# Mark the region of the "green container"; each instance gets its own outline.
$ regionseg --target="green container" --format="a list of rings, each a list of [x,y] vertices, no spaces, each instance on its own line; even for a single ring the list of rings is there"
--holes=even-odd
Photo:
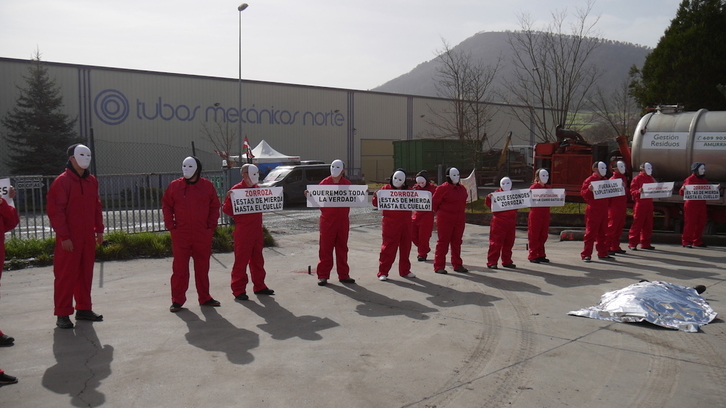
[[[415,173],[421,170],[427,170],[431,175],[436,174],[439,164],[444,168],[455,167],[464,174],[474,168],[474,148],[470,142],[458,140],[436,139],[414,139],[410,140],[393,141],[394,153],[394,168],[404,168],[408,173]]]

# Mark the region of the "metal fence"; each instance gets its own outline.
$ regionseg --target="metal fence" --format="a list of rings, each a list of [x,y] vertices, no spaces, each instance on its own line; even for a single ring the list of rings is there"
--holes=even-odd
[[[180,177],[180,173],[150,173],[144,174],[103,175],[96,176],[99,183],[99,192],[102,203],[104,224],[107,232],[122,231],[133,233],[166,231],[161,210],[163,193],[170,182]],[[20,217],[20,224],[8,234],[19,239],[46,239],[54,236],[46,211],[46,196],[50,185],[57,176],[18,176],[9,178],[16,190],[15,205]],[[201,175],[214,183],[221,202],[230,186],[229,171],[206,171]],[[230,224],[230,217],[220,214],[219,225]]]

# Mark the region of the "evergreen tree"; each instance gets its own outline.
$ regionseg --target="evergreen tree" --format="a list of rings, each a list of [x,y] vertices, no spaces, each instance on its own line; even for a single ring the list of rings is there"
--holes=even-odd
[[[688,111],[704,108],[711,110],[726,110],[726,97],[718,90],[717,85],[726,83],[726,6],[723,0],[682,0],[675,17],[654,50],[647,58],[641,71],[634,66],[631,70],[631,93],[643,108],[659,104],[682,104]]]
[[[20,93],[12,110],[0,121],[7,131],[4,135],[8,152],[6,163],[13,175],[56,175],[65,167],[67,159],[66,152],[67,147],[80,141],[74,129],[75,120],[60,111],[63,104],[56,82],[49,78],[47,69],[40,60],[40,54],[37,52],[28,71],[28,76],[23,77],[26,81],[27,88],[18,87]]]

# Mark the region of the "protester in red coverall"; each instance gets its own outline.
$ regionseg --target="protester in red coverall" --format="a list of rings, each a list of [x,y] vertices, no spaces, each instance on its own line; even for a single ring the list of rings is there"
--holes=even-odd
[[[434,211],[414,211],[412,217],[412,242],[417,248],[417,260],[420,262],[426,261],[427,255],[430,251],[430,239],[433,231],[434,215]],[[422,190],[434,193],[436,189],[436,185],[428,179],[428,171],[422,170],[416,176],[416,183],[413,187],[414,190]]]
[[[195,282],[199,305],[217,307],[221,304],[209,294],[209,272],[213,235],[218,223],[220,204],[215,187],[208,179],[201,177],[202,163],[195,157],[190,156],[184,159],[182,165],[183,176],[171,182],[163,195],[162,204],[165,226],[171,232],[173,257],[171,281],[171,312],[179,312],[186,301],[186,292],[188,288],[190,275],[189,260],[193,258]]]
[[[490,223],[489,246],[487,261],[487,267],[491,269],[497,269],[497,264],[501,255],[502,262],[502,266],[508,268],[517,268],[512,259],[512,249],[514,244],[516,232],[516,223],[517,209],[492,212],[492,218]],[[512,184],[510,177],[505,177],[500,180],[500,188],[494,192],[505,192],[511,190]],[[492,197],[491,193],[486,196],[485,202],[488,207],[492,208]]]
[[[384,281],[388,280],[388,274],[396,257],[396,252],[399,251],[399,275],[406,278],[416,278],[415,274],[410,271],[411,265],[409,258],[411,246],[411,211],[395,210],[382,210],[382,240],[381,251],[379,259],[379,269],[377,275],[380,281]],[[406,177],[405,171],[397,170],[392,174],[390,183],[384,186],[379,190],[407,190]],[[378,195],[374,193],[372,201],[373,206],[378,207]]]
[[[462,239],[465,227],[465,211],[468,194],[466,187],[460,184],[460,174],[457,168],[451,167],[446,170],[446,182],[437,187],[432,198],[432,207],[436,215],[436,222],[438,235],[433,266],[436,274],[448,274],[445,268],[446,260],[446,255],[451,247],[451,264],[456,272],[465,273],[469,270],[464,267],[461,257],[461,251]]]
[[[651,164],[646,162],[640,165],[640,172],[632,181],[630,185],[630,194],[634,201],[633,214],[633,221],[630,228],[628,236],[628,248],[636,251],[639,244],[642,249],[646,249],[650,250],[655,249],[651,244],[650,239],[652,235],[653,223],[653,198],[641,198],[642,188],[643,184],[656,182],[652,175],[653,168]]]
[[[581,254],[582,260],[586,262],[590,262],[595,242],[598,242],[596,247],[598,258],[604,260],[610,260],[615,259],[607,253],[609,245],[607,239],[608,210],[609,202],[608,198],[594,199],[592,182],[606,180],[607,166],[604,162],[597,162],[592,165],[593,174],[584,180],[581,189],[581,195],[587,204],[585,216],[586,228],[584,238],[584,248]]]
[[[697,247],[703,248],[707,247],[702,240],[703,231],[707,223],[707,204],[705,200],[684,200],[684,226],[681,240],[683,246],[688,248]],[[683,185],[679,191],[679,195],[684,195],[685,185],[702,184],[710,184],[705,177],[706,168],[704,163],[697,162],[692,164],[691,168],[692,174],[684,180]]]
[[[0,247],[0,277],[1,279],[5,256],[5,250],[4,243],[5,233],[16,227],[19,222],[17,210],[4,199],[0,197],[0,230],[3,232],[2,237],[2,244]],[[0,368],[0,385],[5,385],[17,383],[18,381],[16,377],[8,375]],[[14,344],[14,338],[5,334],[0,329],[0,346],[10,346]],[[8,192],[8,197],[13,198],[15,197],[15,190],[11,185]]]
[[[617,161],[615,165],[612,169],[612,175],[610,180],[620,179],[625,189],[625,195],[613,197],[609,198],[608,216],[607,239],[609,244],[608,251],[609,255],[622,254],[627,253],[620,246],[620,239],[625,225],[627,208],[627,203],[630,199],[630,192],[627,178],[625,174],[627,169],[624,161]]]
[[[59,328],[74,328],[69,316],[74,311],[73,300],[75,300],[76,320],[103,321],[103,316],[93,312],[91,293],[96,244],[102,244],[104,227],[102,217],[102,210],[97,179],[87,170],[91,161],[91,150],[80,143],[69,147],[67,153],[69,159],[65,171],[54,180],[49,189],[47,196],[47,213],[52,227],[56,235],[54,254],[54,296],[56,323]]]
[[[321,212],[319,224],[320,231],[319,244],[319,260],[316,270],[318,277],[318,286],[326,286],[333,267],[333,253],[335,253],[335,262],[338,276],[340,283],[355,283],[354,279],[349,276],[350,269],[347,261],[348,257],[349,215],[350,207],[320,207]],[[352,185],[345,175],[344,162],[336,158],[331,164],[330,169],[331,175],[322,180],[318,185]]]
[[[548,237],[550,222],[550,207],[531,207],[528,217],[528,243],[529,247],[528,260],[533,263],[548,263],[550,262],[545,253],[545,243]],[[529,189],[547,189],[552,188],[548,185],[549,177],[549,172],[543,168],[536,170],[534,182]]]
[[[246,293],[246,287],[248,283],[247,266],[249,265],[251,278],[253,285],[253,292],[258,295],[273,295],[274,291],[265,284],[266,273],[264,266],[263,248],[264,248],[263,216],[261,212],[234,215],[231,194],[233,190],[259,188],[259,170],[255,165],[245,164],[239,169],[243,180],[232,187],[231,191],[227,193],[223,208],[224,213],[233,217],[235,223],[234,238],[234,249],[235,259],[231,274],[231,289],[236,300],[243,301],[250,299]]]

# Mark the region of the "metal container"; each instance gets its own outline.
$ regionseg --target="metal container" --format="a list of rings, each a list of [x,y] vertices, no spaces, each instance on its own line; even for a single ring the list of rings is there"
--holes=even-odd
[[[635,172],[643,162],[650,162],[654,167],[654,178],[664,181],[682,181],[691,174],[690,165],[695,162],[702,162],[706,164],[706,177],[711,183],[726,182],[726,111],[709,112],[706,108],[695,112],[665,113],[661,111],[645,115],[639,122],[635,130],[632,146],[632,165]]]

